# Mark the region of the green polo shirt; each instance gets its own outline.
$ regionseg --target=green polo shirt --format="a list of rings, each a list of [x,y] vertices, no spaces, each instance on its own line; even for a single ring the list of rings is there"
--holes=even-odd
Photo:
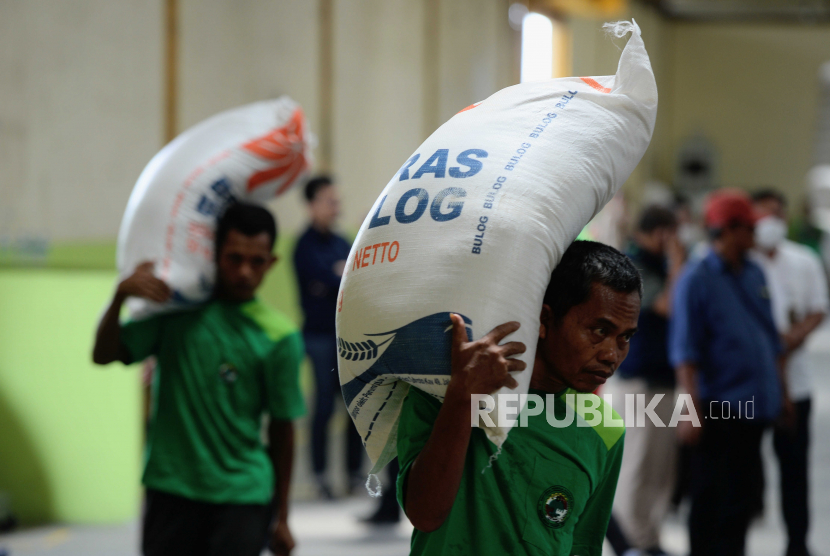
[[[272,464],[261,438],[262,417],[267,411],[273,419],[290,420],[303,415],[305,408],[299,385],[299,368],[305,354],[300,332],[286,317],[267,308],[256,299],[245,303],[214,301],[194,309],[127,323],[122,326],[121,339],[135,362],[155,354],[158,364],[153,381],[153,404],[146,449],[143,483],[146,487],[195,500],[213,503],[263,504],[270,502],[274,486]]]
[[[601,556],[603,542],[609,520],[623,452],[624,426],[603,421],[591,427],[569,402],[568,394],[576,394],[572,389],[554,396],[554,417],[565,420],[570,404],[574,418],[568,427],[554,428],[547,423],[545,412],[527,418],[528,427],[513,427],[496,460],[488,467],[497,449],[480,429],[473,429],[461,484],[449,516],[440,528],[431,533],[413,531],[411,554],[434,556],[502,556],[506,554],[536,556]],[[398,477],[398,500],[404,506],[404,487],[411,465],[429,438],[441,405],[434,397],[411,387],[401,413],[398,427],[397,448],[401,471]],[[593,394],[577,394],[595,398],[603,412],[605,403]],[[530,390],[534,393],[545,399],[545,392]],[[609,413],[619,420],[618,415],[609,408]]]

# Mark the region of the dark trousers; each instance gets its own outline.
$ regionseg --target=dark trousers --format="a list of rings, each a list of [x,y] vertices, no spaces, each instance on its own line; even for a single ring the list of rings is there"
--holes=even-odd
[[[776,428],[774,434],[774,448],[779,462],[782,512],[788,533],[788,543],[787,556],[802,556],[807,554],[807,547],[806,543],[809,523],[808,496],[808,458],[809,436],[809,418],[811,410],[811,399],[794,402],[796,419],[795,428],[791,430]]]
[[[342,400],[337,365],[336,337],[334,333],[319,333],[305,332],[304,339],[307,353],[311,359],[316,382],[315,405],[312,427],[312,451],[313,469],[316,474],[323,474],[327,466],[328,424],[334,410],[335,399]],[[347,429],[347,470],[350,477],[358,475],[362,461],[363,448],[361,440],[354,426],[350,423]]]
[[[691,556],[744,556],[746,537],[754,507],[753,498],[757,485],[757,470],[762,466],[760,448],[762,436],[767,424],[760,421],[744,419],[710,419],[703,420],[703,428],[699,445],[694,450],[691,457],[691,509],[689,519],[689,533],[691,548]]]
[[[162,492],[148,489],[146,493],[146,502],[142,538],[142,553],[147,556],[259,556],[266,542],[271,515],[270,505],[242,504],[216,504],[201,502]]]
[[[400,469],[398,459],[394,458],[387,466],[388,483],[384,486],[379,506],[375,516],[388,521],[398,521],[400,516],[400,507],[397,500],[397,491],[396,484],[398,475]]]

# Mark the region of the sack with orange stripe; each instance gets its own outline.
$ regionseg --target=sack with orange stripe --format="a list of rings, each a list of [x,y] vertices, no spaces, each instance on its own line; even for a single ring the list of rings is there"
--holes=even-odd
[[[621,56],[616,75],[588,78],[564,78],[513,86],[461,111],[434,132],[404,164],[381,193],[357,235],[341,285],[337,314],[340,383],[348,408],[376,471],[396,455],[396,422],[408,389],[415,386],[442,400],[450,374],[450,311],[463,315],[470,335],[477,339],[502,322],[519,321],[522,328],[509,339],[525,342],[527,370],[515,377],[520,384],[514,393],[527,393],[538,334],[542,299],[553,268],[583,227],[609,201],[637,165],[650,141],[656,116],[657,90],[650,63],[636,22],[613,23],[610,30],[618,36],[632,34]],[[485,432],[499,447],[506,439],[510,427],[494,427]],[[491,417],[498,424],[497,410]]]
[[[185,131],[155,155],[142,172],[131,194],[120,229],[117,248],[117,265],[121,277],[129,276],[142,261],[154,261],[156,273],[173,289],[172,300],[162,305],[132,297],[127,303],[132,317],[143,317],[155,312],[183,307],[205,301],[212,293],[215,273],[213,236],[218,217],[233,200],[261,203],[283,193],[303,178],[310,166],[310,142],[302,107],[285,95],[278,99],[254,103],[220,113]]]

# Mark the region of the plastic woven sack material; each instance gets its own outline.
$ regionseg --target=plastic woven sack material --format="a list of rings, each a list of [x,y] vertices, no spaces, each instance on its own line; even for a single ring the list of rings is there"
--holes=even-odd
[[[462,110],[438,129],[410,157],[383,190],[355,239],[339,294],[337,321],[340,381],[345,401],[376,472],[396,455],[397,418],[408,389],[414,386],[442,400],[450,374],[451,332],[450,311],[464,316],[470,338],[479,338],[501,323],[519,320],[521,329],[506,339],[525,342],[527,370],[514,376],[520,385],[512,393],[527,393],[536,345],[543,296],[553,268],[583,227],[611,198],[635,168],[650,142],[656,116],[657,90],[650,63],[636,22],[613,25],[615,35],[632,32],[614,76],[567,78],[518,85],[501,90],[485,100]],[[488,438],[501,447],[510,428],[487,428]],[[497,411],[490,415],[498,424]]]
[[[138,264],[148,260],[155,262],[155,273],[172,287],[172,300],[162,305],[132,297],[127,304],[132,318],[141,318],[160,311],[186,307],[207,300],[212,293],[215,280],[214,234],[218,217],[233,200],[262,203],[283,193],[305,176],[311,164],[309,132],[301,107],[286,95],[278,99],[254,103],[222,112],[185,131],[155,155],[142,172],[131,194],[120,229],[117,247],[117,267],[122,278],[131,274]]]

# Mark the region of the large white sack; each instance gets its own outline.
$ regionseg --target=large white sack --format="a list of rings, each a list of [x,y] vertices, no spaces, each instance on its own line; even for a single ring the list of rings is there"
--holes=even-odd
[[[156,262],[156,274],[171,286],[174,292],[171,302],[158,304],[141,299],[129,299],[128,308],[135,319],[156,312],[203,302],[211,296],[215,278],[214,247],[213,240],[217,217],[231,200],[261,203],[283,193],[304,176],[310,166],[309,134],[301,107],[286,95],[278,99],[259,102],[222,112],[190,128],[162,149],[146,166],[133,189],[120,229],[117,248],[117,265],[121,277],[129,276],[139,263],[150,260]]]
[[[607,203],[636,166],[650,142],[656,115],[658,91],[637,24],[618,24],[617,31],[634,31],[621,56],[616,76],[559,79],[511,86],[455,115],[428,138],[386,186],[358,232],[341,286],[337,312],[340,381],[347,406],[376,471],[395,456],[395,437],[401,404],[411,384],[442,400],[449,379],[451,327],[450,311],[464,316],[471,337],[479,338],[504,321],[519,321],[522,328],[508,339],[525,342],[527,370],[516,376],[519,386],[513,393],[527,393],[536,345],[542,300],[552,269],[586,223]],[[485,433],[496,445],[502,445],[510,429],[494,428]]]

